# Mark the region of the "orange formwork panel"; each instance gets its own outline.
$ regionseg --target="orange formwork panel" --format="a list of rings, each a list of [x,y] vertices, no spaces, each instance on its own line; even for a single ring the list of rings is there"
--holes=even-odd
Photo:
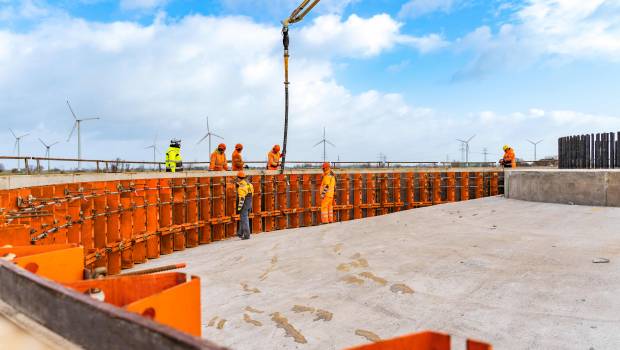
[[[384,215],[389,213],[389,190],[388,192],[389,181],[388,174],[381,174],[379,175],[378,175],[380,182],[380,199],[381,207],[379,210],[380,215]]]
[[[0,246],[10,245],[17,246],[29,245],[31,242],[30,230],[27,225],[17,224],[7,224],[9,225],[0,226]]]
[[[199,220],[205,223],[199,229],[199,240],[200,244],[207,244],[211,242],[211,227],[210,223],[211,215],[211,183],[210,178],[206,177],[202,177],[198,179],[199,183],[199,194],[200,198],[199,205]]]
[[[108,214],[106,218],[107,223],[106,236],[107,246],[110,248],[107,254],[108,266],[107,264],[108,274],[113,275],[120,273],[121,269],[121,253],[118,246],[121,242],[120,227],[120,216],[119,211],[120,199],[120,195],[118,186],[118,182],[108,182],[106,185],[107,190],[106,201]]]
[[[312,209],[313,213],[313,223],[316,223],[318,226],[321,222],[321,216],[320,209],[322,200],[321,195],[322,190],[321,187],[323,175],[321,174],[316,174],[314,177],[312,192],[314,195],[314,201],[315,205]]]
[[[303,219],[303,226],[305,227],[312,226],[312,213],[311,209],[312,205],[312,189],[311,176],[306,174],[302,175],[302,197]]]
[[[68,243],[81,244],[81,199],[71,199],[68,203],[68,215],[70,223],[67,232],[67,239]],[[68,194],[78,190],[79,186],[78,184],[68,184],[67,188]]]
[[[187,275],[180,273],[162,273],[158,274],[110,277],[103,279],[88,280],[65,283],[65,286],[81,293],[87,293],[95,289],[100,290],[105,302],[152,319],[158,322],[195,336],[201,336],[200,280],[196,276],[188,280]]]
[[[198,223],[198,197],[197,178],[190,177],[186,179],[187,189],[186,187],[187,211],[186,215],[187,219],[186,222],[190,224],[194,224]],[[187,230],[186,239],[186,247],[190,248],[195,247],[199,245],[199,239],[198,228],[194,227]]]
[[[224,227],[222,223],[224,216],[224,207],[225,185],[225,179],[221,177],[212,177],[213,195],[213,211],[212,222],[216,222],[212,226],[213,236],[212,234],[213,241],[219,241],[225,239]]]
[[[401,176],[399,173],[395,173],[393,179],[393,196],[392,196],[394,203],[394,212],[396,212],[400,211],[404,204],[402,203],[401,198]]]
[[[469,200],[469,173],[467,172],[461,172],[460,175],[460,187],[461,185],[460,192],[460,201],[464,201]]]
[[[186,212],[185,189],[185,182],[183,178],[174,178],[172,181],[172,191],[173,201],[172,214],[173,226],[182,225],[186,223]],[[176,251],[184,250],[186,245],[186,232],[184,228],[173,233],[173,249]]]
[[[38,217],[39,225],[42,231],[46,231],[51,229],[56,226],[55,221],[56,215],[55,211],[55,206],[51,206],[47,205],[44,210],[50,214]],[[44,186],[40,188],[40,192],[39,201],[42,202],[50,201],[54,199],[54,186]],[[42,245],[43,244],[66,243],[60,240],[56,243],[56,239],[60,237],[55,232],[53,235],[49,235],[43,239]]]
[[[171,206],[172,198],[171,179],[164,178],[159,180],[159,222],[161,230],[169,229],[172,225],[172,217]],[[160,238],[160,254],[165,255],[173,252],[173,239],[171,234],[162,234]]]
[[[340,197],[339,204],[344,208],[340,212],[339,217],[340,221],[347,221],[351,220],[351,213],[350,190],[350,180],[348,174],[339,174],[338,177],[339,177],[338,182],[340,185]]]
[[[455,202],[456,200],[456,174],[453,172],[449,172],[447,173],[446,186],[446,198],[447,202]]]
[[[254,194],[252,198],[253,203],[252,210],[252,220],[251,218],[252,231],[251,229],[252,234],[257,234],[263,232],[263,222],[261,214],[262,212],[262,178],[260,175],[252,176],[252,183],[254,191]]]
[[[133,267],[134,264],[131,244],[127,244],[132,240],[133,220],[132,214],[133,200],[133,192],[130,188],[130,181],[121,181],[119,186],[120,194],[120,227],[121,243],[119,247],[121,254],[121,267],[124,269]]]
[[[290,175],[289,178],[290,188],[289,192],[290,202],[289,210],[290,208],[289,220],[289,224],[291,228],[298,228],[300,225],[300,213],[299,215],[300,207],[300,188],[299,179],[298,175]]]
[[[270,175],[266,175],[264,178],[264,185],[265,217],[265,227],[264,231],[269,232],[274,230],[274,220],[273,213],[275,209],[274,186],[274,177]]]
[[[287,228],[288,222],[288,216],[285,212],[288,207],[287,198],[287,179],[286,175],[276,175],[276,182],[277,198],[277,202],[278,214],[276,222],[278,230],[283,230]]]
[[[418,333],[387,340],[379,341],[372,344],[363,345],[358,347],[350,348],[349,350],[451,350],[451,338],[449,335],[435,332],[426,331]],[[471,340],[467,340],[467,350],[492,350],[492,346],[481,342]]]
[[[427,206],[432,204],[430,200],[429,191],[429,180],[428,173],[424,172],[420,172],[418,175],[419,198],[419,205],[422,206]]]
[[[443,202],[441,197],[442,191],[441,187],[442,183],[442,174],[439,172],[435,172],[432,176],[432,204],[440,204]]]
[[[82,248],[74,244],[53,244],[51,245],[40,245],[16,246],[8,248],[0,248],[0,258],[10,254],[14,254],[13,262],[31,272],[58,282],[71,282],[83,279],[84,269],[84,252]]]
[[[362,188],[362,174],[354,174],[353,177],[353,219],[362,219],[362,197],[363,199],[362,193],[363,189]]]
[[[497,172],[492,172],[490,178],[490,195],[493,196],[497,196],[499,193],[499,176]]]
[[[376,210],[376,179],[375,174],[366,174],[366,217],[371,217],[375,216]]]
[[[107,211],[107,198],[105,194],[106,186],[106,182],[97,182],[93,184],[93,193],[95,193],[93,213],[94,219],[94,229],[94,246],[98,251],[103,250],[107,247],[107,219],[106,215]],[[95,263],[95,267],[107,267],[108,264],[107,255],[102,255]]]
[[[230,238],[235,236],[237,231],[237,222],[235,217],[237,216],[236,210],[237,206],[237,198],[235,182],[235,177],[226,177],[226,189],[225,210],[226,216],[228,223],[225,224],[225,228],[226,238]]]
[[[56,222],[55,224],[58,228],[58,230],[55,234],[55,238],[54,241],[59,244],[63,244],[68,242],[68,237],[67,235],[68,231],[67,226],[69,214],[68,209],[68,204],[65,200],[52,206],[55,208],[54,211],[54,218]],[[55,200],[59,199],[63,197],[67,186],[66,184],[59,184],[54,186],[54,198]]]
[[[145,206],[146,202],[146,194],[145,190],[146,180],[135,180],[132,186],[134,192],[132,212],[133,221],[132,234],[132,239],[133,245],[132,256],[134,263],[143,263],[147,261],[146,238],[143,237],[146,233],[146,210]]]
[[[146,242],[147,259],[152,259],[159,258],[160,254],[160,240],[159,235],[156,234],[159,228],[158,217],[158,179],[146,179],[145,189],[146,193],[145,197],[146,213],[146,232],[148,236]]]
[[[475,198],[478,199],[483,197],[484,195],[484,174],[481,172],[476,172],[475,175]]]
[[[407,209],[411,209],[415,207],[415,197],[414,178],[414,174],[412,173],[407,173],[405,176],[406,189],[405,194],[406,192],[406,198],[405,200],[407,204]]]
[[[81,205],[81,244],[84,248],[85,252],[85,255],[92,252],[94,250],[93,231],[93,220],[90,218],[92,214],[94,206],[93,205],[93,198],[88,198],[80,199]],[[88,182],[80,184],[82,191],[84,195],[91,193],[92,188],[92,184]]]

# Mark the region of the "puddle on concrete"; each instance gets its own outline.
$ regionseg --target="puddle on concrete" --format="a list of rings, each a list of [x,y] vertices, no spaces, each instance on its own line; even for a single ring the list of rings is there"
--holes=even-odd
[[[413,294],[414,292],[414,290],[405,284],[393,284],[390,288],[391,291],[395,293],[406,294]]]
[[[250,288],[247,283],[242,283],[240,284],[245,292],[254,293],[260,293],[260,290],[256,288]]]
[[[326,310],[318,309],[317,308],[316,314],[316,318],[312,321],[323,321],[328,322],[332,320],[333,318],[333,313]]]
[[[257,327],[261,327],[262,325],[262,323],[260,321],[254,320],[247,314],[244,314],[244,316],[243,320],[247,323],[251,324]]]
[[[218,322],[217,327],[217,329],[221,329],[220,330],[224,328],[224,326],[227,321],[226,319],[222,319]]]
[[[216,316],[214,317],[209,321],[207,326],[209,327],[213,327],[214,326],[216,321],[219,317],[220,316]]]
[[[363,272],[358,275],[360,276],[369,279],[377,283],[382,285],[386,285],[388,282],[386,279],[379,277],[375,275],[371,272]]]
[[[315,312],[315,308],[301,305],[294,305],[292,309],[293,312],[298,313],[308,312],[313,313]]]
[[[265,312],[264,311],[256,309],[250,306],[247,306],[245,309],[245,311],[253,313],[257,313],[261,314]]]
[[[301,344],[306,344],[307,341],[303,334],[296,329],[288,322],[287,318],[282,315],[278,312],[271,314],[272,320],[276,325],[279,328],[283,329],[285,332],[287,337],[291,337],[294,338],[294,341]]]
[[[365,281],[352,275],[348,275],[344,277],[341,280],[349,284],[352,284],[363,285]]]
[[[368,341],[377,342],[381,340],[381,338],[376,334],[372,332],[365,330],[357,329],[355,332],[356,335],[366,338]]]

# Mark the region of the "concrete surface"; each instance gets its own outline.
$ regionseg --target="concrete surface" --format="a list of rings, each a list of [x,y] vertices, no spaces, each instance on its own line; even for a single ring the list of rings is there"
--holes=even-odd
[[[505,192],[507,198],[541,202],[567,204],[620,207],[620,170],[606,169],[581,169],[577,170],[561,169],[546,170],[540,169],[533,170],[518,169],[505,172]]]
[[[492,343],[496,349],[620,349],[620,242],[617,224],[620,220],[620,209],[536,203],[494,197],[479,200],[436,206],[350,222],[255,235],[248,241],[224,241],[172,254],[138,267],[133,270],[187,261],[186,272],[200,276],[202,284],[203,337],[234,349],[339,349],[367,342],[363,336],[389,338],[427,329],[451,333],[462,350],[465,337],[475,338]],[[596,264],[592,260],[601,257],[611,259],[610,263]]]

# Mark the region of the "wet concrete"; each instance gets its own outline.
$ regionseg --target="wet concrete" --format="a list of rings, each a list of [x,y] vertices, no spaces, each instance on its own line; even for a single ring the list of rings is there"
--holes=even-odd
[[[428,329],[450,333],[460,345],[467,336],[492,343],[496,349],[620,349],[620,269],[619,208],[588,207],[526,202],[497,197],[432,207],[343,223],[254,235],[250,241],[231,240],[177,252],[136,268],[140,269],[180,262],[189,263],[185,271],[202,277],[203,336],[211,341],[237,349],[340,349],[380,338],[388,338]],[[610,258],[610,263],[593,263],[594,258]]]

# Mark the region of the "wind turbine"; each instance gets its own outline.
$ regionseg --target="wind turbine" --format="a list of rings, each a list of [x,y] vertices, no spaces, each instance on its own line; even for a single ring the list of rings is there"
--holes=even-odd
[[[67,142],[69,142],[73,134],[77,127],[78,149],[78,169],[80,168],[81,152],[81,122],[85,121],[94,120],[98,120],[101,118],[97,117],[78,119],[71,106],[69,101],[67,100],[66,102],[70,111],[73,116],[75,121],[72,129],[71,132],[68,137]]]
[[[533,145],[534,147],[534,161],[537,161],[537,145],[543,141],[542,139],[536,142],[532,141],[528,139],[527,141]]]
[[[155,163],[157,162],[156,158],[157,146],[157,141],[158,135],[155,136],[155,137],[152,145],[145,147],[145,149],[153,148],[153,163]],[[157,165],[155,164],[153,164],[153,165],[155,169]]]
[[[457,139],[457,141],[460,141],[464,146],[465,144],[465,148],[466,162],[467,166],[469,166],[469,149],[470,149],[469,145],[470,141],[477,135],[474,135],[469,138],[470,139],[465,140]]]
[[[323,144],[323,162],[326,162],[326,144],[328,144],[332,146],[333,147],[335,147],[335,145],[328,140],[326,138],[326,128],[324,127],[323,133],[323,137],[321,141],[314,145],[313,148],[321,144]]]
[[[197,145],[199,144],[207,138],[208,138],[209,150],[210,153],[212,151],[211,146],[211,141],[212,137],[216,137],[221,139],[224,140],[224,138],[216,134],[212,133],[211,134],[209,123],[209,118],[208,116],[206,117],[207,123],[207,132],[204,136],[204,137],[200,139],[197,143]]]
[[[47,160],[48,164],[48,168],[47,166],[48,172],[49,172],[51,168],[50,165],[50,159],[49,161],[50,155],[50,151],[51,147],[59,143],[58,141],[50,144],[49,145],[44,142],[41,138],[38,138],[38,139],[43,145],[46,149],[45,157],[49,159]]]
[[[13,131],[12,129],[9,129],[12,134],[16,140],[15,142],[14,151],[17,150],[17,170],[19,171],[21,170],[20,166],[21,144],[21,139],[29,135],[31,133],[27,133],[22,135],[18,137]]]

